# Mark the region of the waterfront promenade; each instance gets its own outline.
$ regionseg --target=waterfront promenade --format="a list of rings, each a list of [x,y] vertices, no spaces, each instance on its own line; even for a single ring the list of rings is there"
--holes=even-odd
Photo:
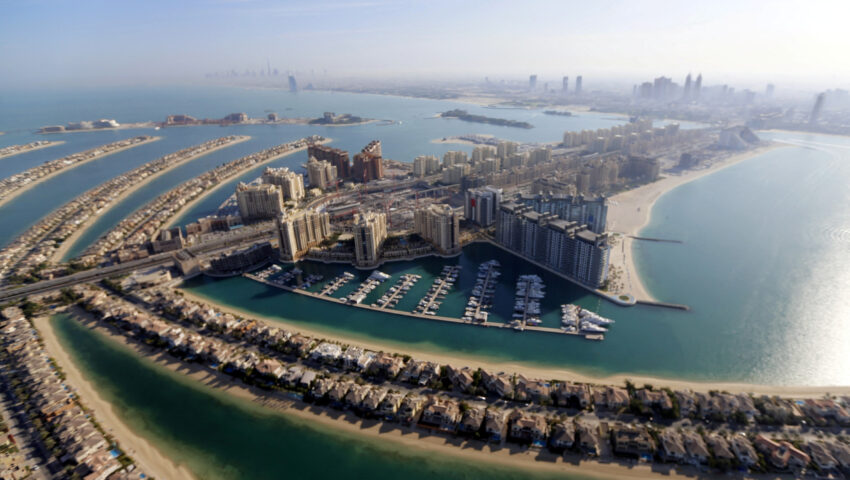
[[[4,205],[20,195],[62,172],[113,154],[159,140],[162,137],[138,136],[104,145],[58,159],[49,161],[0,181],[0,206]]]

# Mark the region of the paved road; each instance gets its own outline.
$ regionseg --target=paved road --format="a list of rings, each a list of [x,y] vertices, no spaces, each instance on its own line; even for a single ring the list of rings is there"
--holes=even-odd
[[[100,267],[66,276],[22,286],[8,287],[0,289],[0,302],[22,299],[27,296],[49,292],[82,283],[94,282],[110,277],[129,273],[135,270],[170,264],[173,262],[174,251],[153,255],[147,258],[109,266]],[[258,229],[226,237],[208,242],[202,245],[190,247],[185,249],[195,254],[211,254],[221,250],[229,249],[251,243],[271,239],[274,234],[274,229]]]

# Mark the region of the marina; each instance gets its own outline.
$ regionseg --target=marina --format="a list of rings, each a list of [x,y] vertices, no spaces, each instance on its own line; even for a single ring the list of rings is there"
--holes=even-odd
[[[375,270],[374,270],[367,279],[357,289],[357,290],[349,294],[345,299],[346,303],[353,304],[361,304],[369,294],[381,284],[391,278],[388,274]]]
[[[370,276],[355,292],[343,298],[337,298],[287,285],[286,279],[290,280],[297,277],[292,271],[275,276],[280,270],[273,271],[271,267],[260,272],[242,274],[245,278],[276,288],[301,295],[326,301],[368,310],[421,319],[465,325],[470,325],[469,321],[461,319],[435,315],[436,311],[431,309],[433,305],[433,300],[437,295],[429,292],[428,300],[424,299],[429,309],[410,312],[363,304],[353,300],[359,298],[361,303],[366,295],[364,286],[370,285],[372,290],[382,282]],[[533,332],[562,335],[566,333],[563,329],[529,325],[524,330]],[[508,324],[490,322],[476,324],[483,327],[502,329],[511,328]],[[440,278],[435,283],[438,292],[448,288],[450,282],[446,279]],[[460,267],[456,266],[450,270],[456,273]],[[430,314],[421,313],[429,310]],[[584,335],[580,334],[586,338],[593,339]]]
[[[540,313],[540,300],[545,297],[544,286],[541,278],[536,275],[523,275],[518,278],[516,289],[516,298],[512,317],[511,326],[517,330],[522,330],[528,325],[536,326],[541,324]]]
[[[442,301],[454,284],[458,277],[461,266],[444,266],[441,275],[435,279],[428,292],[415,309],[413,313],[434,316],[441,305]]]
[[[354,274],[348,272],[344,272],[344,273],[335,278],[330,281],[324,286],[320,292],[320,295],[330,296],[334,293],[340,288],[355,278]]]
[[[478,276],[462,320],[480,323],[486,323],[488,319],[488,311],[492,306],[494,298],[495,288],[494,284],[497,278],[501,275],[498,269],[501,265],[497,260],[490,260],[480,265],[478,272]]]
[[[412,274],[404,274],[398,282],[392,287],[381,297],[373,305],[383,309],[395,307],[404,295],[406,295],[421,277],[420,275]]]

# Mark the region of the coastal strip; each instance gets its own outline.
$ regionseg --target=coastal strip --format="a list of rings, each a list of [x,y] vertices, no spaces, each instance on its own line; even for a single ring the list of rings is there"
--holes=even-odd
[[[379,447],[404,450],[426,455],[425,451],[474,464],[482,462],[495,466],[541,473],[566,473],[601,479],[617,479],[626,475],[630,478],[648,479],[692,477],[691,472],[678,472],[662,465],[603,463],[563,457],[547,451],[510,445],[492,445],[482,441],[467,440],[442,434],[438,431],[384,422],[378,419],[361,418],[353,413],[324,408],[299,400],[284,392],[265,390],[236,381],[231,376],[197,363],[185,363],[165,353],[122,335],[116,328],[99,323],[89,316],[77,313],[77,320],[94,334],[132,354],[140,356],[156,368],[162,368],[173,374],[178,374],[212,391],[246,401],[297,421],[306,427],[321,431],[343,434],[353,440],[371,439]],[[133,450],[141,465],[152,465],[151,472],[162,471],[163,467],[174,466],[173,461],[159,455],[155,448],[140,455],[148,441],[129,431],[123,432],[116,428],[116,438],[122,433],[129,433],[126,442],[127,447]],[[57,340],[49,322],[44,322],[39,330]],[[121,421],[116,417],[114,422],[98,413],[107,420],[110,431]],[[160,478],[192,478],[179,476],[164,476]],[[654,471],[653,467],[662,469],[663,473]],[[180,466],[178,472],[182,473],[185,467]],[[143,443],[136,444],[133,437]],[[103,405],[111,411],[111,405]],[[463,442],[461,449],[458,442]]]
[[[12,271],[16,277],[7,280],[14,282],[32,280],[30,271],[57,257],[56,252],[70,244],[68,238],[85,226],[89,220],[96,219],[108,207],[121,198],[124,191],[137,189],[147,183],[149,179],[173,168],[189,160],[240,141],[244,141],[247,137],[228,136],[208,141],[196,146],[187,148],[146,163],[128,172],[113,178],[89,190],[66,203],[35,223],[0,252],[0,272],[4,275]]]
[[[144,177],[139,181],[132,182],[131,187],[123,191],[120,195],[98,210],[98,214],[91,216],[78,226],[76,230],[63,241],[51,257],[52,262],[63,262],[67,253],[81,236],[100,218],[101,214],[106,212],[107,208],[118,204],[143,187],[164,174],[180,165],[197,159],[223,149],[249,140],[251,136],[238,136],[224,137],[168,155],[159,160],[165,160],[167,164],[164,168]],[[128,176],[132,174],[124,174]]]
[[[8,158],[17,155],[42,149],[58,145],[64,144],[64,141],[38,141],[20,145],[13,145],[6,147],[0,148],[0,159]]]
[[[112,406],[99,395],[96,388],[77,367],[56,336],[48,317],[38,317],[32,321],[42,337],[46,351],[55,360],[66,376],[66,381],[73,386],[83,403],[92,410],[104,429],[118,441],[127,452],[149,476],[165,479],[190,480],[194,478],[185,466],[177,465],[154,446],[151,442],[132,431],[119,417]]]
[[[720,390],[735,393],[749,393],[787,398],[814,398],[827,394],[850,395],[850,386],[779,386],[729,382],[691,381],[660,377],[653,377],[625,372],[608,376],[595,376],[561,368],[542,367],[523,363],[482,360],[479,356],[457,352],[445,353],[432,350],[422,349],[418,346],[375,339],[365,339],[361,336],[352,336],[334,329],[326,329],[288,322],[285,318],[265,315],[241,308],[222,303],[216,299],[200,295],[186,289],[180,289],[180,294],[186,299],[238,317],[260,321],[270,328],[287,328],[315,338],[323,338],[347,344],[352,344],[376,351],[403,351],[409,355],[443,364],[460,365],[473,365],[486,370],[512,372],[531,378],[567,378],[576,383],[603,385],[622,385],[628,380],[638,385],[649,384],[677,389],[707,392],[713,390]]]
[[[0,207],[18,196],[60,173],[101,158],[149,143],[160,140],[162,137],[142,136],[137,136],[104,145],[58,159],[49,161],[0,181]]]
[[[430,438],[439,437],[443,446],[468,450],[470,446],[487,455],[510,451],[513,460],[526,454],[535,462],[545,461],[552,468],[574,463],[632,468],[634,463],[621,457],[645,456],[654,473],[697,473],[682,448],[680,457],[664,458],[671,444],[695,437],[705,453],[702,422],[691,423],[704,418],[709,425],[720,426],[752,451],[752,443],[763,446],[773,424],[764,401],[773,405],[776,399],[717,391],[702,392],[676,391],[651,385],[640,388],[627,381],[625,387],[580,384],[549,377],[529,378],[520,375],[416,360],[405,354],[386,352],[366,352],[356,345],[341,345],[268,326],[252,320],[224,315],[203,304],[193,304],[167,286],[116,295],[113,285],[106,290],[86,286],[64,294],[76,300],[73,312],[87,311],[83,325],[123,336],[126,344],[142,346],[148,357],[172,357],[169,361],[217,375],[223,372],[229,379],[216,378],[216,385],[231,388],[262,388],[263,404],[286,402],[317,415],[330,415],[364,427],[379,423],[382,431],[400,430]],[[840,404],[849,398],[815,400],[784,400],[774,405],[796,410],[796,424],[810,419],[818,430],[800,441],[812,450],[846,414]],[[560,438],[559,429],[574,440],[560,447],[549,442]],[[698,463],[706,463],[711,454],[706,452]],[[660,414],[672,422],[651,419]],[[465,439],[477,432],[481,440]]]
[[[608,220],[608,230],[617,233],[618,244],[611,249],[610,264],[622,270],[623,291],[628,292],[639,302],[656,302],[660,301],[648,292],[634,261],[634,239],[651,221],[652,209],[659,198],[680,186],[744,161],[787,146],[779,143],[769,143],[751,150],[733,154],[725,158],[717,159],[712,165],[702,169],[685,171],[678,175],[669,175],[649,184],[617,194],[609,199]]]
[[[224,182],[244,172],[305,149],[310,145],[326,143],[331,140],[315,135],[266,149],[232,161],[219,166],[179,185],[142,206],[104,235],[84,252],[83,257],[90,262],[109,255],[121,248],[126,251],[122,261],[130,259],[137,254],[141,255],[146,242],[172,219],[182,214]]]

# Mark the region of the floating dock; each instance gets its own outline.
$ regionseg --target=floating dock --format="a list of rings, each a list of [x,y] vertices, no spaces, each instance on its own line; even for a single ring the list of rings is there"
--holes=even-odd
[[[513,330],[509,324],[493,323],[479,323],[464,321],[460,319],[435,315],[428,315],[420,314],[398,310],[380,308],[369,305],[347,303],[346,299],[338,299],[334,297],[326,296],[296,288],[282,285],[260,277],[250,273],[245,273],[243,277],[277,288],[290,292],[318,299],[351,307],[421,319],[487,328],[495,328]],[[592,335],[586,335],[578,333],[566,332],[560,329],[556,328],[537,326],[526,326],[525,331],[562,335],[569,335],[582,337],[591,340],[602,340]]]

